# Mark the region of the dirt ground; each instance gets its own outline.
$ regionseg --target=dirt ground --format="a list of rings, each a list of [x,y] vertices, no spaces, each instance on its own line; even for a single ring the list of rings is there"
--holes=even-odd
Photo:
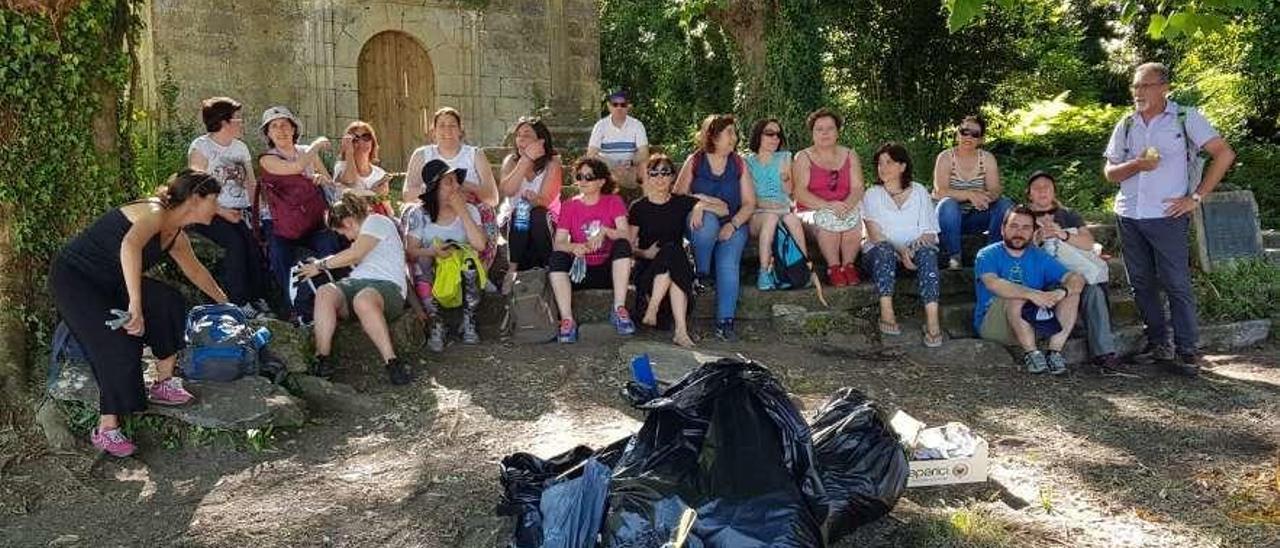
[[[145,428],[138,436],[142,449],[135,457],[117,460],[84,453],[49,455],[38,432],[22,421],[0,433],[0,546],[501,546],[510,537],[510,520],[496,516],[499,458],[521,450],[548,457],[578,444],[602,446],[636,430],[642,418],[618,394],[630,371],[617,356],[618,339],[599,326],[584,326],[582,345],[450,347],[444,358],[427,357],[417,383],[401,389],[388,385],[380,372],[342,372],[335,380],[350,383],[377,402],[376,412],[363,416],[315,415],[304,428],[272,432],[265,447],[221,436],[175,435]],[[1006,354],[925,365],[898,351],[867,351],[833,340],[780,340],[770,332],[747,324],[747,340],[732,348],[707,341],[704,348],[745,355],[772,368],[810,413],[838,387],[853,386],[930,424],[961,420],[991,442],[998,483],[909,490],[894,513],[835,546],[1280,546],[1280,347],[1274,343],[1238,354],[1207,356],[1213,367],[1196,381],[1145,370],[1139,378],[1103,377],[1082,373],[1059,379],[1021,375]]]

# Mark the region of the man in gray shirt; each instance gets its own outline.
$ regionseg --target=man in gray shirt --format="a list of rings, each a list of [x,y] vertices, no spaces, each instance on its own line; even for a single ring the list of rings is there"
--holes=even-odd
[[[1196,306],[1192,289],[1188,237],[1190,216],[1202,199],[1216,187],[1234,161],[1235,153],[1196,109],[1180,106],[1167,98],[1170,81],[1168,67],[1158,63],[1145,63],[1136,68],[1131,88],[1136,111],[1117,122],[1104,154],[1106,180],[1120,185],[1114,205],[1127,273],[1135,294],[1135,299],[1146,326],[1146,347],[1133,357],[1138,363],[1163,362],[1175,373],[1191,376],[1198,374],[1197,348],[1198,340]],[[1168,347],[1168,330],[1160,297],[1161,289],[1168,297],[1174,335],[1174,349]],[[1199,178],[1194,155],[1203,148],[1213,159]]]

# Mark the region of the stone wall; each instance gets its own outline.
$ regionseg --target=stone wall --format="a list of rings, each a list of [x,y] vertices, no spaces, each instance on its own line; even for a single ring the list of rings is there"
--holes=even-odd
[[[588,125],[598,113],[600,104],[597,12],[593,0],[492,0],[481,11],[466,9],[448,1],[278,0],[150,0],[144,14],[147,24],[141,52],[144,105],[157,106],[156,84],[168,70],[180,88],[178,106],[182,116],[197,119],[200,98],[227,94],[245,103],[250,146],[262,146],[256,131],[258,114],[275,103],[290,106],[303,120],[306,135],[336,135],[349,121],[360,117],[357,62],[363,45],[373,36],[384,31],[403,31],[427,51],[434,71],[435,106],[453,106],[463,113],[469,141],[481,145],[499,145],[517,117],[535,113],[549,113],[558,126]]]

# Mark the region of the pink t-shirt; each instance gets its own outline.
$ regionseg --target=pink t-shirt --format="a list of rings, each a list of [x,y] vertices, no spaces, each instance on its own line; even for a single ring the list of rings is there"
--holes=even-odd
[[[624,202],[620,196],[613,194],[602,194],[595,205],[584,204],[581,196],[576,196],[562,204],[557,227],[568,231],[572,243],[585,243],[589,238],[588,232],[594,224],[600,228],[616,228],[616,218],[627,216],[627,210]],[[590,266],[597,266],[607,262],[613,241],[606,239],[600,249],[586,255],[586,263]]]

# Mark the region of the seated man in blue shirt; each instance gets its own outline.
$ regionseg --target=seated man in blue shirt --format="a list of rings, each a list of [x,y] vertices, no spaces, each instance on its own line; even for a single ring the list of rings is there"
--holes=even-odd
[[[1023,362],[1030,374],[1048,373],[1055,375],[1066,373],[1066,363],[1061,351],[1077,319],[1079,300],[1086,281],[1079,274],[1071,272],[1047,253],[1031,243],[1035,228],[1034,213],[1025,206],[1018,206],[1008,212],[1003,223],[1003,241],[986,246],[978,252],[975,264],[975,282],[977,298],[974,327],[982,338],[1006,344],[1019,344],[1024,351]],[[1036,346],[1036,335],[1049,336],[1047,352],[1041,352]]]

